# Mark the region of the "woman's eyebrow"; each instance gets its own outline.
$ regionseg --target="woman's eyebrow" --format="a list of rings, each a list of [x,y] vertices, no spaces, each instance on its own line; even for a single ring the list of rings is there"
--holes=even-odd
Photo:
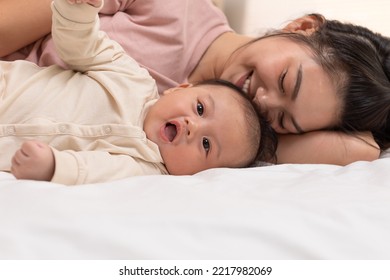
[[[291,120],[295,128],[299,134],[303,134],[304,132],[304,131],[292,116],[291,119]]]

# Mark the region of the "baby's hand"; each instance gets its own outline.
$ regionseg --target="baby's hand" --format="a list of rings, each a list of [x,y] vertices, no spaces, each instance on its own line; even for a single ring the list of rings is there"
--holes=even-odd
[[[28,179],[44,181],[50,181],[54,174],[55,162],[53,152],[50,147],[46,144],[38,141],[27,141],[22,144],[20,149],[16,151],[12,159],[11,173],[18,179]]]
[[[74,4],[79,4],[86,3],[93,6],[98,7],[100,6],[102,0],[66,0],[69,2],[67,3]]]

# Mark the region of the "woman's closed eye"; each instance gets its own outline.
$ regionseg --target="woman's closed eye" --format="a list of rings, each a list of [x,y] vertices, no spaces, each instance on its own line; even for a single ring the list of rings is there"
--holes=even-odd
[[[283,129],[285,129],[284,120],[285,122],[285,114],[284,112],[280,112],[278,116],[278,118],[279,126]]]
[[[287,131],[288,133],[301,134],[303,133],[303,131],[298,125],[293,117],[289,114],[282,111],[278,114],[278,123],[280,127],[281,128]]]
[[[285,94],[285,88],[284,84],[285,78],[287,74],[288,71],[286,70],[282,72],[279,78],[279,88],[281,93],[284,94]]]

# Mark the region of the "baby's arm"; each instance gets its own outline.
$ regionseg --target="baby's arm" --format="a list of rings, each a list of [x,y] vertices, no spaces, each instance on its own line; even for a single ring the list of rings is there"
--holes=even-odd
[[[138,175],[165,174],[165,170],[159,162],[153,163],[145,162],[124,154],[112,154],[102,151],[81,151],[77,152],[72,150],[60,151],[53,149],[46,144],[39,141],[26,141],[14,155],[12,159],[11,172],[17,179],[26,179],[44,181],[51,181],[56,183],[70,185],[92,183],[110,181]]]
[[[76,4],[71,4],[66,0],[54,0],[52,6],[53,14],[52,37],[57,53],[62,60],[67,64],[68,68],[89,75],[94,75],[95,71],[107,71],[113,72],[130,73],[126,64],[133,60],[127,56],[122,48],[117,42],[110,40],[106,34],[99,29],[99,20],[97,15],[103,4],[103,1],[93,0],[79,0],[84,3],[77,4],[77,0],[71,0]],[[94,5],[101,4],[98,6]]]
[[[55,165],[54,155],[52,150],[47,144],[37,141],[27,141],[22,144],[20,149],[16,151],[12,159],[12,163],[11,170],[12,174],[18,179],[28,179],[44,181],[50,181],[52,178],[54,173]]]
[[[66,150],[60,151],[53,148],[53,150],[55,161],[55,171],[51,182],[67,185],[77,185],[82,184],[104,182],[121,179],[129,177],[143,175],[162,174],[166,173],[160,157],[156,157],[155,163],[147,162],[131,156],[127,154],[112,154],[106,151],[97,151],[93,150],[85,151],[78,151]]]

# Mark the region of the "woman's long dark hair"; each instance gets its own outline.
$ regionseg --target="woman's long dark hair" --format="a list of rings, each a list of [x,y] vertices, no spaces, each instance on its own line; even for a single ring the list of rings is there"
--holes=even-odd
[[[341,116],[341,122],[338,128],[344,131],[361,131],[368,130],[372,132],[381,149],[388,149],[390,146],[390,127],[389,123],[390,101],[390,39],[361,26],[343,23],[332,20],[324,20],[317,32],[312,35],[319,38],[324,38],[335,51],[337,58],[344,66],[348,79],[343,96],[344,107]],[[321,15],[315,15],[318,19]]]

